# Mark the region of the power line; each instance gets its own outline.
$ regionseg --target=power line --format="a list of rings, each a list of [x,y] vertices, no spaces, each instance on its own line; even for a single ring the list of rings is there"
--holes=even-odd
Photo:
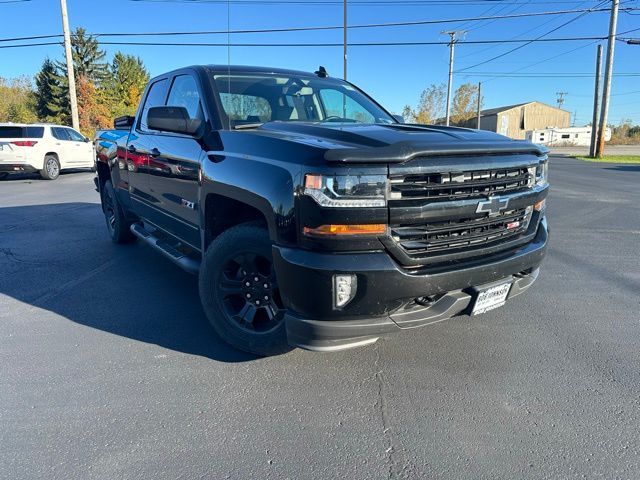
[[[343,47],[343,42],[321,43],[240,43],[214,42],[157,42],[135,41],[108,41],[99,43],[103,45],[146,46],[204,47],[225,47],[229,45],[233,47],[328,47]],[[563,37],[536,39],[517,39],[507,40],[497,39],[456,41],[457,44],[475,45],[490,44],[517,43],[528,42],[526,43],[541,42],[546,43],[603,40],[607,38],[606,35],[597,37]],[[373,47],[396,46],[436,46],[449,45],[449,42],[441,41],[422,42],[418,41],[410,41],[406,42],[350,42],[349,47]],[[15,45],[0,45],[0,49],[5,48],[15,48],[48,45],[59,45],[61,42],[40,42]],[[476,72],[466,72],[468,76]]]
[[[343,5],[343,1],[339,0],[232,0],[128,0],[137,3],[164,3],[187,4],[225,4],[229,3],[237,5],[247,5],[251,6],[258,5],[286,5],[307,6],[330,5]],[[383,0],[379,1],[365,0],[349,0],[349,4],[355,6],[419,6],[423,5],[436,6],[476,6],[494,3],[501,5],[519,5],[519,1],[483,0]],[[575,4],[575,1],[568,0],[560,1],[549,1],[538,1],[535,5],[551,4],[555,5],[560,4]]]
[[[460,18],[427,20],[423,20],[403,22],[391,22],[348,25],[348,30],[361,29],[425,25],[474,21],[495,20],[503,20],[543,16],[563,15],[573,13],[608,12],[609,8],[601,8],[597,9],[575,9],[514,14],[495,16],[483,16]],[[345,27],[342,25],[332,25],[330,26],[290,27],[263,29],[242,29],[229,31],[233,34],[281,33],[286,32],[314,31],[333,30],[341,30]],[[212,31],[192,31],[164,32],[96,33],[95,36],[164,36],[187,35],[226,34],[227,30],[214,30]],[[623,10],[636,10],[640,11],[640,8],[627,8]]]
[[[560,53],[536,62],[527,65],[518,69],[507,72],[502,72],[489,80],[485,80],[485,83],[495,80],[495,79],[505,77],[506,75],[515,74],[522,71],[547,62],[568,54],[588,47],[593,45],[597,43],[601,40],[606,39],[604,38],[580,46]],[[639,27],[638,29],[628,30],[620,33],[619,35],[624,35],[640,29]],[[466,76],[470,76],[476,72],[466,72]]]
[[[23,44],[17,45],[0,45],[0,49],[20,48],[27,47],[47,46],[50,45],[62,45],[62,42],[40,42],[38,43]]]
[[[425,20],[405,22],[398,22],[359,24],[348,26],[349,30],[359,29],[412,26],[475,21],[516,19],[530,17],[563,15],[573,13],[607,12],[609,8],[599,8],[597,9],[576,9],[552,11],[523,13],[497,16],[484,16],[448,19]],[[344,25],[334,25],[330,26],[290,27],[263,29],[242,29],[234,30],[190,31],[158,32],[115,32],[95,33],[91,34],[98,37],[113,37],[124,36],[128,37],[145,36],[178,36],[220,34],[249,34],[294,32],[309,31],[342,30]],[[0,38],[0,42],[18,41],[55,38],[62,38],[62,34],[51,34],[49,35],[42,35],[6,38]],[[640,8],[629,8],[621,9],[627,11],[640,11]],[[504,39],[504,44],[510,41]]]
[[[507,72],[491,72],[489,73],[474,73],[474,76],[483,77],[487,76],[492,77],[498,76],[508,78],[593,78],[593,72],[575,73],[543,73],[521,74],[510,74]],[[640,72],[629,72],[627,73],[614,73],[613,76],[618,77],[636,77],[640,76]]]
[[[540,29],[556,20],[556,17],[551,17],[551,18],[539,24],[520,33],[512,38],[521,38],[530,33]],[[476,57],[480,54],[496,48],[498,47],[494,45],[475,52],[464,55],[460,58],[466,58],[470,56]],[[587,0],[580,3],[574,6],[575,9],[582,7],[590,2]]]
[[[460,70],[462,72],[491,62],[495,60],[503,57],[523,48],[534,42],[542,39],[548,35],[576,21],[596,9],[608,2],[604,1],[600,2],[597,6],[582,13],[576,17],[560,25],[541,35],[534,40],[528,41],[521,45],[491,58]]]

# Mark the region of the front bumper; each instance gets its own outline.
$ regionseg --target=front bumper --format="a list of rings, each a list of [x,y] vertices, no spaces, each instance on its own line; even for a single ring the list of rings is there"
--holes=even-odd
[[[461,263],[431,268],[427,271],[413,272],[402,269],[387,253],[381,252],[342,254],[320,253],[274,246],[274,261],[282,298],[288,311],[285,319],[288,339],[291,345],[316,351],[332,351],[370,343],[381,335],[435,323],[457,315],[469,313],[474,297],[473,288],[498,281],[513,281],[509,299],[523,292],[537,279],[540,265],[546,253],[548,235],[547,222],[543,219],[534,238],[531,242],[516,249]],[[339,310],[334,309],[332,296],[333,274],[356,274],[358,285],[356,296],[347,306]],[[415,301],[430,296],[431,303],[425,306]]]

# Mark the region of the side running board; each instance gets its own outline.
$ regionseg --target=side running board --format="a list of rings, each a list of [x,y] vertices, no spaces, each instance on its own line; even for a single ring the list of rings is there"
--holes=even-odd
[[[131,232],[139,239],[158,251],[167,258],[180,267],[189,273],[196,275],[199,273],[200,263],[192,258],[179,251],[173,246],[168,243],[164,240],[155,236],[147,230],[144,227],[141,223],[133,223],[130,228]]]

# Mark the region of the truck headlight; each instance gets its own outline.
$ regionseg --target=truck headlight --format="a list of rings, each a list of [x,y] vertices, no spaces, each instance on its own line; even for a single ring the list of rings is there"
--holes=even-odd
[[[304,194],[310,196],[320,205],[324,207],[340,208],[349,207],[386,207],[386,187],[387,179],[386,175],[340,175],[330,176],[307,174],[305,178],[305,185]]]
[[[544,186],[548,184],[548,175],[549,163],[547,159],[539,164],[536,168],[536,186]]]

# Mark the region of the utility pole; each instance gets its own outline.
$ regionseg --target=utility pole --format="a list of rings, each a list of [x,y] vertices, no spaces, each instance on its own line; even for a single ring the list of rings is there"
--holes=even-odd
[[[448,85],[447,95],[446,102],[446,125],[449,126],[450,124],[450,111],[452,91],[453,77],[454,57],[455,43],[457,42],[457,38],[459,34],[461,35],[467,32],[462,31],[446,31],[442,33],[450,36],[451,40],[449,44],[450,52],[449,68]]]
[[[558,95],[557,102],[558,108],[562,109],[563,106],[565,101],[565,96],[568,95],[568,92],[556,92],[556,95]]]
[[[603,49],[601,44],[597,48],[596,63],[595,84],[594,101],[592,123],[592,127],[589,156],[593,159],[596,155],[596,149],[598,126],[600,95],[600,82],[601,78],[602,56]]]
[[[72,125],[75,130],[79,130],[79,119],[77,101],[75,79],[70,36],[66,0],[60,0],[61,6],[64,40],[67,69],[68,82],[70,102],[72,121]]]
[[[619,5],[619,0],[612,0],[612,4],[608,42],[608,47],[605,71],[603,95],[596,153],[597,158],[603,157],[605,146],[605,137],[607,125],[611,88],[616,37]]]
[[[343,57],[343,78],[346,82],[347,78],[347,47],[348,39],[347,34],[348,30],[347,23],[347,0],[344,0],[343,15],[344,19],[343,36],[344,34]]]
[[[481,110],[482,98],[481,94],[482,90],[482,84],[480,81],[478,84],[478,89],[477,110],[477,130],[481,130]]]

